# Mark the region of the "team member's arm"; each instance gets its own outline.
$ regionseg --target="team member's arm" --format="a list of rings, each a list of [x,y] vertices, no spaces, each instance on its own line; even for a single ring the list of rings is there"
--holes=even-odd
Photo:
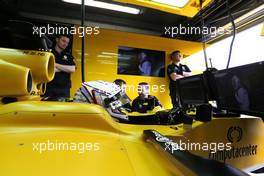
[[[168,65],[167,72],[169,77],[170,75],[170,78],[174,81],[176,81],[178,79],[183,78],[183,76],[176,73],[176,72],[175,68],[170,65],[169,67]]]
[[[184,65],[185,71],[183,73],[184,78],[185,77],[192,76],[192,73],[190,69],[187,65]]]
[[[171,73],[170,76],[173,81],[177,81],[176,80],[184,77],[184,76],[177,74],[174,72],[175,73]]]
[[[57,63],[55,64],[55,68],[60,71],[64,72],[71,73],[75,72],[76,68],[75,64],[74,59],[71,55],[70,57],[70,60],[66,65]]]
[[[61,71],[69,73],[71,73],[75,72],[75,67],[76,69],[75,65],[64,65],[56,63],[55,65],[55,69],[56,67],[55,72],[56,70],[56,69]]]
[[[192,76],[192,73],[190,72],[183,72],[183,76],[185,77]]]
[[[133,100],[132,105],[132,111],[138,111],[138,107],[139,103],[137,99],[137,98]]]
[[[158,106],[162,107],[162,106],[159,100],[154,96],[155,106],[155,107]]]
[[[61,72],[61,70],[60,70],[55,67],[55,72]]]
[[[154,107],[153,111],[156,112],[163,110],[164,110],[164,109],[159,100],[154,96],[155,103],[155,107]]]

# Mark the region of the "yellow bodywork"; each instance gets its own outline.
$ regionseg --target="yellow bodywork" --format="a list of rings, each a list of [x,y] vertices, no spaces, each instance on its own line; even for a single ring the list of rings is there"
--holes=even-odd
[[[29,68],[7,62],[3,60],[0,60],[1,69],[0,70],[0,75],[2,76],[0,84],[0,97],[3,96],[19,96],[29,94],[32,90],[32,86],[28,85],[30,81],[31,79],[32,81],[32,75]],[[8,76],[3,76],[5,75],[10,75]],[[12,77],[12,79],[9,78]]]
[[[33,95],[39,95],[43,93],[43,87],[45,83],[50,81],[54,78],[55,66],[55,59],[53,54],[49,52],[45,52],[28,50],[23,50],[4,48],[0,48],[0,73],[1,77],[0,84],[0,97],[6,96],[11,97],[25,96],[30,94]],[[31,88],[29,90],[29,84],[31,84]]]
[[[5,105],[0,108],[0,131],[1,175],[31,175],[121,175],[154,175],[158,173],[158,175],[181,175],[179,170],[174,166],[165,158],[160,158],[161,156],[152,146],[144,141],[141,135],[128,130],[122,130],[121,125],[114,121],[106,112],[103,108],[96,105],[73,103],[30,102],[24,103],[19,102]],[[77,151],[47,151],[42,153],[33,150],[33,143],[42,142],[47,142],[48,140],[55,142],[94,143],[99,143],[99,150],[95,151],[86,151],[84,154]],[[15,169],[13,168],[15,163]]]
[[[122,124],[113,120],[101,106],[89,104],[48,102],[28,101],[24,102],[18,102],[0,106],[0,144],[1,166],[0,164],[1,175],[10,176],[19,175],[23,176],[36,175],[112,175],[196,175],[180,164],[176,165],[164,152],[157,149],[155,145],[145,140],[143,136],[143,130],[150,129],[154,129],[164,135],[168,136],[176,141],[181,140],[188,140],[192,142],[228,142],[226,137],[227,129],[232,126],[240,126],[243,130],[243,138],[239,143],[231,144],[237,147],[250,144],[254,145],[258,145],[257,155],[238,158],[226,162],[238,168],[243,169],[262,163],[264,158],[263,147],[264,127],[261,119],[255,118],[246,118],[242,119],[236,118],[215,119],[209,123],[194,122],[192,126],[188,125],[174,125],[170,126],[154,125],[140,125]],[[78,145],[82,143],[89,143],[89,150],[51,150],[52,148],[48,151],[47,146],[49,142],[55,145],[61,143],[74,143]],[[46,150],[37,149],[33,146],[37,144],[46,143]],[[208,152],[192,152],[201,156],[208,157]]]

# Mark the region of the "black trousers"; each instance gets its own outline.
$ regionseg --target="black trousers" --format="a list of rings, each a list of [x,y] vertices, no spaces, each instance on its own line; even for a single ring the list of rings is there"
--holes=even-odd
[[[60,98],[61,97],[66,98],[70,98],[70,88],[60,88],[49,86],[47,85],[46,91],[44,95],[44,97]]]
[[[179,99],[177,92],[175,88],[170,88],[170,92],[171,102],[173,106],[173,108],[176,108],[180,106]]]

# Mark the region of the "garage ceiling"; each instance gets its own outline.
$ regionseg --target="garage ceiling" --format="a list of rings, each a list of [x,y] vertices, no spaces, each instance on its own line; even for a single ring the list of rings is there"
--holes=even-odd
[[[169,13],[175,14],[183,16],[192,17],[196,15],[199,12],[200,8],[200,0],[115,0],[113,1],[121,2],[129,4],[133,4],[136,5],[150,8],[155,9]],[[202,6],[205,7],[212,2],[214,1],[212,0],[202,0]]]
[[[180,24],[194,26],[201,26],[200,12],[192,18],[165,12],[156,9],[133,5],[127,5],[131,7],[135,7],[140,8],[142,13],[136,15],[124,13],[92,7],[86,7],[86,25],[93,25],[100,24],[100,27],[132,32],[141,33],[166,37],[172,37],[165,35],[164,26],[176,26]],[[47,21],[55,23],[59,23],[80,24],[81,9],[80,5],[62,2],[61,0],[0,0],[1,5],[0,10],[0,16],[2,24],[5,20],[14,19],[24,19],[35,22],[43,21]],[[217,26],[216,27],[224,25],[230,22],[230,20],[227,15],[226,0],[214,0],[210,5],[203,9],[203,13],[205,18],[205,25],[208,26]],[[235,18],[244,14],[264,3],[263,0],[232,0],[230,7]],[[186,40],[199,41],[201,40],[201,36],[186,36],[183,35],[174,37]],[[119,4],[123,4],[123,3],[107,0],[103,1]]]

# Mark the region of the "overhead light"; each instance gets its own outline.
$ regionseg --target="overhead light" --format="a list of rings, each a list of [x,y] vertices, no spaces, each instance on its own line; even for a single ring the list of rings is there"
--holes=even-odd
[[[264,25],[263,23],[261,34],[261,36],[264,36]]]
[[[263,4],[243,15],[239,17],[234,20],[236,26],[236,30],[238,30],[242,28],[247,25],[249,25],[258,20],[263,18],[264,16],[264,4]],[[217,30],[217,32],[212,35],[215,35],[213,38],[211,33],[210,36],[211,34],[209,41],[208,39],[208,43],[213,42],[223,36],[226,35],[227,32],[225,31],[231,32],[232,23],[230,21],[229,23],[221,27],[222,28],[221,30]],[[224,34],[223,32],[224,30]],[[264,26],[263,27],[264,29]]]
[[[107,52],[102,52],[103,55],[107,55],[118,56],[118,54],[117,53]]]
[[[240,26],[237,26],[237,28],[239,28],[243,27],[243,26],[248,24],[250,21],[246,20],[248,19],[251,20],[253,18],[252,22],[253,21],[254,21],[260,18],[263,18],[264,14],[264,4],[256,8],[241,16],[234,20],[235,24]],[[222,28],[226,30],[227,29],[228,29],[232,27],[232,23],[231,22],[227,24],[222,27]],[[260,14],[260,16],[255,16],[253,15],[257,15]],[[238,23],[241,23],[242,22],[242,25]],[[244,22],[242,21],[246,21],[247,22]]]
[[[97,57],[104,58],[112,58],[112,56],[104,55],[97,55]]]
[[[167,5],[176,7],[180,7],[181,8],[185,6],[189,1],[190,0],[150,0],[157,3],[158,3]]]
[[[90,6],[95,7],[102,8],[110,10],[118,11],[132,14],[139,14],[140,12],[140,10],[136,8],[129,7],[121,5],[114,4],[110,3],[103,2],[101,1],[89,0],[85,0],[85,4],[86,6]],[[81,4],[81,0],[61,0],[68,3]]]

